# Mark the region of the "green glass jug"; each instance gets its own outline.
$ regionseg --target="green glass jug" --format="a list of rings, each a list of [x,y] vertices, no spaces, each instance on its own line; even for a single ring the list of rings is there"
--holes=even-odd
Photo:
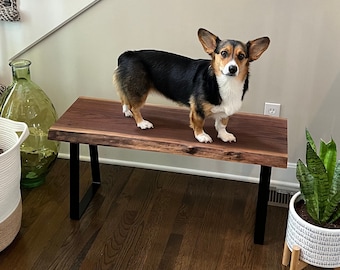
[[[29,128],[30,135],[20,147],[21,155],[21,186],[25,188],[32,188],[41,185],[45,180],[45,178],[53,165],[57,157],[59,149],[59,142],[48,140],[48,131],[51,126],[57,119],[57,113],[52,103],[42,89],[31,80],[30,75],[30,68],[31,62],[28,60],[18,59],[11,62],[12,74],[13,79],[12,83],[4,94],[1,106],[0,116],[6,118],[26,123]]]

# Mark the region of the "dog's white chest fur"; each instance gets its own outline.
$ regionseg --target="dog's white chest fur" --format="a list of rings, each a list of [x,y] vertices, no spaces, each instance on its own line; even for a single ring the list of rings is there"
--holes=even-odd
[[[242,103],[242,99],[244,82],[241,82],[234,77],[226,76],[223,75],[216,78],[219,86],[220,95],[222,99],[222,103],[218,106],[214,106],[211,110],[214,118],[220,118],[227,117],[231,115],[240,110]]]

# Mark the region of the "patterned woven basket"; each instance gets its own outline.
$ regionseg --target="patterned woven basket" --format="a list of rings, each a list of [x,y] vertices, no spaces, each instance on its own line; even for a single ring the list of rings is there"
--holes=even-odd
[[[294,206],[295,202],[301,200],[301,193],[297,192],[291,199],[289,206],[289,210],[286,234],[286,242],[291,252],[294,246],[298,246],[301,250],[300,257],[301,260],[311,265],[326,268],[335,268],[340,267],[340,229],[330,229],[318,227],[311,224],[302,219],[296,212]]]
[[[5,248],[13,241],[19,230],[21,225],[22,208],[20,188],[21,169],[20,150],[20,146],[24,140],[28,137],[29,133],[27,125],[25,123],[17,122],[0,117],[0,147],[4,152],[0,154],[0,252]],[[21,133],[19,138],[16,132]]]
[[[21,20],[20,19],[20,14],[17,7],[17,0],[0,0],[0,21],[12,21],[12,22]]]

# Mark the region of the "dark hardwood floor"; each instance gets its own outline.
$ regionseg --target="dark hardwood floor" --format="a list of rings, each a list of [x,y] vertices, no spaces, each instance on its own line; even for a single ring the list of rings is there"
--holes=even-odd
[[[188,269],[192,270],[229,269],[282,269],[281,262],[287,215],[287,209],[269,206],[264,246],[253,244],[253,235],[257,189],[257,185],[248,183],[134,168],[101,164],[102,185],[88,209],[80,221],[69,220],[69,160],[58,159],[48,176],[45,184],[32,190],[23,190],[23,216],[21,230],[12,244],[0,254],[0,270],[22,269],[26,270],[65,269],[161,269]],[[89,164],[84,162],[81,165],[81,177],[89,179],[91,173]],[[309,267],[305,269],[316,269]]]

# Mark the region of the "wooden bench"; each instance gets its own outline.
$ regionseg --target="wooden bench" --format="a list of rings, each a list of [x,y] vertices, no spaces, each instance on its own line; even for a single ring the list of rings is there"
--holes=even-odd
[[[237,143],[225,143],[216,138],[216,133],[212,119],[206,120],[205,131],[215,139],[213,143],[201,143],[197,142],[189,125],[189,115],[188,110],[180,108],[169,108],[147,105],[142,110],[143,116],[154,124],[155,128],[148,130],[141,130],[136,127],[134,120],[123,116],[120,103],[114,101],[84,97],[79,97],[50,129],[48,138],[52,140],[70,142],[70,219],[80,219],[100,184],[100,175],[98,157],[98,145],[159,152],[244,163],[261,165],[257,203],[254,238],[254,242],[263,245],[268,201],[271,171],[272,167],[287,168],[287,119],[244,113],[238,113],[232,116],[227,129],[237,137]],[[79,189],[80,184],[79,173],[79,144],[89,144],[91,162],[92,178],[92,184],[80,200]]]

